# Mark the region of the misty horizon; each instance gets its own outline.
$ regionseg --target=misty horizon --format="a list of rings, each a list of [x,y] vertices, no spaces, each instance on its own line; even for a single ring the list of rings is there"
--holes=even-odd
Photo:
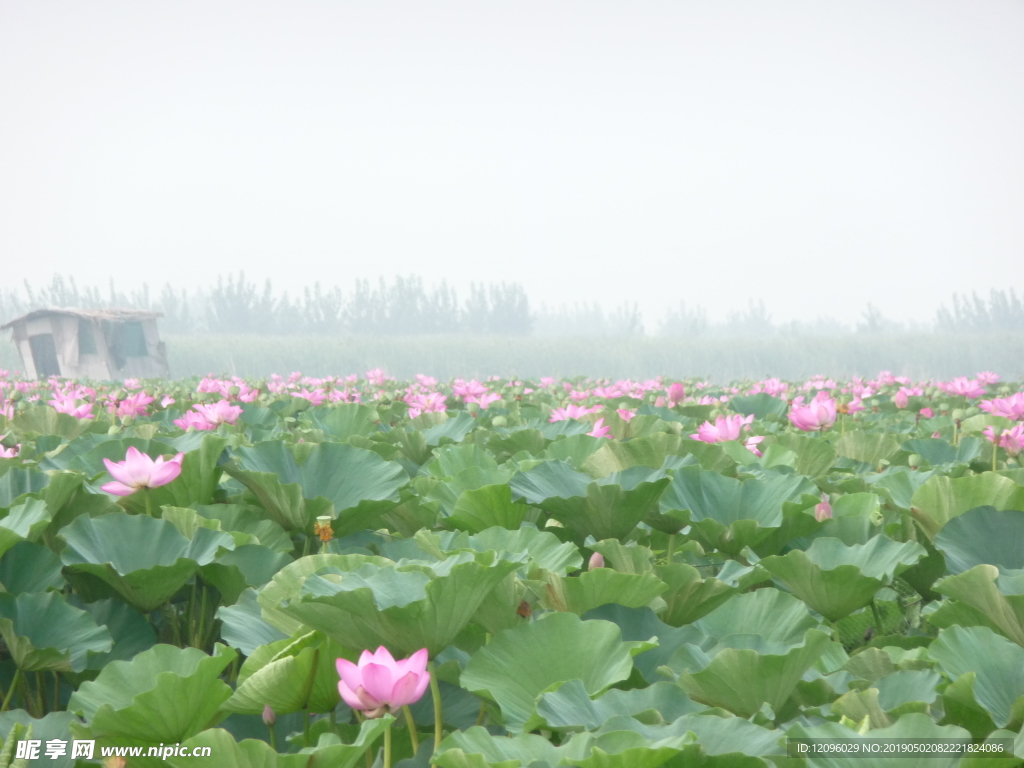
[[[1024,5],[1012,2],[755,2],[592,5],[528,2],[503,7],[444,1],[423,7],[309,2],[288,7],[268,2],[142,6],[99,0],[93,3],[3,4],[0,13],[0,251],[4,267],[0,288],[46,284],[55,274],[131,292],[144,284],[207,289],[218,274],[245,274],[294,296],[318,280],[325,286],[415,274],[468,295],[470,284],[519,283],[535,308],[639,306],[649,334],[678,303],[706,308],[711,325],[760,305],[776,324],[815,323],[822,317],[854,329],[870,303],[882,317],[905,326],[928,325],[951,296],[1024,288],[1020,264],[1024,247],[1024,47]]]

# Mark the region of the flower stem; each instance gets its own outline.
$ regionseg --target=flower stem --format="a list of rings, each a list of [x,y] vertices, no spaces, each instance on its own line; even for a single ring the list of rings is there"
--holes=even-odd
[[[880,636],[884,634],[882,618],[881,617],[878,607],[874,598],[871,598],[871,606],[876,626],[877,631]]]
[[[409,732],[413,755],[417,754],[419,747],[419,740],[415,722],[411,710],[407,704],[402,708],[404,713],[407,726]]]
[[[0,708],[0,712],[7,711],[12,699],[15,689],[20,681],[21,675],[21,668],[18,667],[12,680],[7,694]]]
[[[275,726],[272,724],[268,724],[267,726],[269,734],[269,743],[272,749],[276,750],[276,743]]]
[[[436,672],[436,668],[433,661],[428,661],[428,670],[430,674],[430,684],[434,708],[435,721],[433,750],[436,755],[442,738],[443,729],[442,703],[440,690]]]
[[[392,728],[390,722],[384,733],[384,757],[383,768],[391,768],[392,738]]]
[[[997,471],[997,456],[998,450],[997,452],[998,445],[995,443],[993,443],[992,450],[992,470],[993,472]]]
[[[145,499],[147,515],[151,517],[155,517],[153,509],[153,506],[150,488],[146,487],[143,491]]]
[[[676,534],[670,533],[668,538],[668,542],[666,556],[666,563],[671,564],[674,558],[675,544]]]

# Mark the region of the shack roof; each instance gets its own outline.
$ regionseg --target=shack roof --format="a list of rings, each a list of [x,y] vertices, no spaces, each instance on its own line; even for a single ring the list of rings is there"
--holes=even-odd
[[[135,321],[153,319],[164,315],[160,312],[131,309],[85,309],[63,308],[51,308],[32,311],[1,326],[0,330],[5,330],[19,323],[55,314],[78,317],[84,319],[119,322]]]

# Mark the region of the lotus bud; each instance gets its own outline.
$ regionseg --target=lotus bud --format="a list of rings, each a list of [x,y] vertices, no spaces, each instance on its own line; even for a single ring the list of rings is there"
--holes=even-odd
[[[229,388],[228,393],[231,398],[237,398],[240,393],[239,387],[235,386]]]
[[[965,409],[961,408],[957,408],[952,411],[951,415],[954,420],[961,421],[966,417],[966,413]]]
[[[506,417],[498,415],[492,419],[492,426],[498,427],[502,427],[506,426],[507,422]]]
[[[333,538],[333,531],[331,523],[332,519],[330,516],[318,516],[317,521],[314,525],[314,530],[322,542],[330,542]]]
[[[966,414],[968,417],[976,415],[980,413],[980,409],[975,406],[971,406],[966,409]]]
[[[265,705],[263,711],[262,718],[265,725],[269,727],[274,725],[276,722],[276,713],[270,705]]]
[[[603,555],[598,552],[594,552],[589,560],[588,567],[589,570],[593,570],[597,568],[601,568],[605,567],[605,563]]]
[[[833,517],[833,510],[826,494],[821,494],[822,501],[815,506],[815,517],[818,522],[822,522]]]
[[[911,454],[908,458],[908,465],[913,469],[919,467],[922,461],[922,457],[918,454]]]

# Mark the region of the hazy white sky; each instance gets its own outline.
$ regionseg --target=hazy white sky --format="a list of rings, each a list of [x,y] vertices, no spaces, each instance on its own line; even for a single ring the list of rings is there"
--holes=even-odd
[[[464,288],[471,281],[518,280],[537,303],[637,301],[650,321],[679,299],[706,306],[714,319],[761,297],[776,321],[830,315],[850,322],[872,301],[891,317],[928,319],[953,292],[1024,286],[1024,4],[1018,0],[660,1],[373,2],[141,2],[0,0],[0,287],[67,273],[86,283],[202,285],[219,272],[238,271],[292,290],[317,280],[348,288],[354,278],[414,272]]]

